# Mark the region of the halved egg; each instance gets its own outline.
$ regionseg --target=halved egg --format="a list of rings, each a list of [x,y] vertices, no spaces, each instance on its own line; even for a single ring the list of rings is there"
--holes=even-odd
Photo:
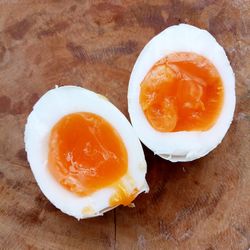
[[[180,24],[166,29],[151,40],[144,48],[137,59],[130,77],[128,93],[128,102],[129,112],[132,124],[142,142],[156,154],[171,161],[191,161],[206,155],[218,145],[225,135],[232,121],[235,107],[235,79],[234,74],[224,50],[210,33],[206,31],[187,24]]]
[[[78,219],[97,216],[120,205],[129,206],[139,193],[148,191],[148,186],[145,179],[146,165],[144,154],[140,143],[129,122],[119,110],[104,97],[81,87],[65,86],[50,90],[36,103],[28,119],[25,129],[25,145],[29,162],[37,183],[44,194],[55,206],[65,213],[75,217]]]

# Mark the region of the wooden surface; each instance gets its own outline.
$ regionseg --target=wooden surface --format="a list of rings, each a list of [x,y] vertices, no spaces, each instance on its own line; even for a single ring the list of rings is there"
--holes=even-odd
[[[219,1],[214,0],[138,1],[82,1],[78,0],[48,1],[0,0],[0,249],[120,249],[202,249],[206,250],[221,249],[250,249],[250,96],[249,35],[250,21],[249,17],[250,5],[249,0]],[[153,155],[149,150],[145,149],[148,166],[147,179],[151,189],[150,194],[143,194],[135,201],[136,209],[120,207],[99,218],[78,221],[60,212],[45,198],[38,188],[26,159],[23,140],[23,132],[27,116],[40,96],[55,85],[76,84],[98,92],[106,96],[128,116],[126,98],[128,81],[132,67],[140,51],[150,38],[168,26],[180,22],[186,22],[208,30],[213,34],[226,50],[236,75],[237,89],[237,105],[233,123],[227,135],[220,146],[209,155],[192,163],[173,164]]]

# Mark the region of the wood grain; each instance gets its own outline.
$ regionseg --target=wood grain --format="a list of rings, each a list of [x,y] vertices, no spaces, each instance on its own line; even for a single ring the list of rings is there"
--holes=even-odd
[[[209,0],[141,1],[106,1],[54,0],[48,1],[0,0],[0,249],[172,249],[202,249],[207,250],[224,249],[243,250],[250,248],[250,84],[249,50],[250,38],[250,2],[246,0],[222,1]],[[233,123],[227,135],[219,147],[207,156],[192,163],[173,164],[161,159],[145,148],[148,165],[147,179],[151,189],[150,194],[142,194],[135,202],[136,208],[119,207],[99,218],[78,221],[60,212],[50,204],[40,191],[29,168],[24,150],[23,133],[27,116],[40,96],[56,84],[60,85],[73,84],[82,86],[105,95],[128,117],[126,96],[129,77],[134,63],[139,53],[148,40],[166,27],[181,22],[189,23],[208,30],[212,33],[225,49],[236,75],[237,90],[237,105]]]

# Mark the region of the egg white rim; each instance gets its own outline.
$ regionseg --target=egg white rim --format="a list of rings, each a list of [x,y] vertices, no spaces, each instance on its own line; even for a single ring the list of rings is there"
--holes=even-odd
[[[47,166],[48,148],[48,142],[51,129],[62,117],[68,114],[78,112],[91,112],[101,116],[109,122],[119,133],[124,143],[128,153],[128,173],[134,180],[134,185],[131,189],[135,187],[139,190],[137,195],[142,192],[149,190],[145,177],[146,171],[146,162],[141,144],[137,136],[125,116],[110,102],[102,96],[93,92],[80,87],[72,86],[64,86],[50,90],[41,97],[34,106],[32,111],[29,116],[25,128],[25,147],[30,165],[35,178],[44,195],[59,209],[65,213],[79,219],[98,216],[109,210],[114,209],[109,204],[109,199],[116,191],[112,188],[108,187],[98,190],[89,196],[83,197],[78,196],[62,187],[53,177],[49,171]],[[81,211],[87,207],[91,207],[94,212],[90,214],[85,214]],[[127,182],[126,176],[121,181]]]
[[[143,143],[156,154],[163,158],[174,162],[181,161],[192,161],[205,155],[215,148],[221,142],[227,131],[232,121],[235,107],[235,77],[229,61],[224,50],[209,32],[187,24],[180,24],[169,27],[151,39],[143,49],[137,59],[132,71],[129,83],[128,94],[128,105],[129,113],[132,124],[138,136]],[[169,132],[165,133],[157,131],[151,127],[146,118],[139,103],[140,85],[146,75],[151,68],[157,61],[174,52],[193,52],[204,56],[210,60],[216,67],[222,79],[224,87],[224,102],[221,113],[214,126],[210,129],[206,131],[191,131]]]

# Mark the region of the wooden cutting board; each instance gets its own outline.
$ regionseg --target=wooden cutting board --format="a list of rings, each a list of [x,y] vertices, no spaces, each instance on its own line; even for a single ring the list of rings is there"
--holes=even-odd
[[[250,4],[249,0],[219,1],[214,0],[138,1],[94,1],[66,0],[62,1],[0,0],[0,249],[172,249],[207,249],[250,249],[250,97],[249,90],[250,68],[249,64],[250,52],[250,18]],[[46,199],[37,186],[26,158],[23,140],[24,125],[33,105],[40,96],[55,85],[73,84],[82,86],[105,95],[128,117],[126,100],[128,82],[133,65],[140,51],[151,38],[166,27],[181,22],[192,24],[210,31],[225,49],[236,75],[237,106],[233,122],[229,131],[220,146],[206,157],[190,163],[180,163],[174,164],[161,159],[145,148],[148,170],[147,179],[151,189],[149,194],[142,194],[135,200],[136,208],[119,207],[99,218],[78,221],[60,212]]]

